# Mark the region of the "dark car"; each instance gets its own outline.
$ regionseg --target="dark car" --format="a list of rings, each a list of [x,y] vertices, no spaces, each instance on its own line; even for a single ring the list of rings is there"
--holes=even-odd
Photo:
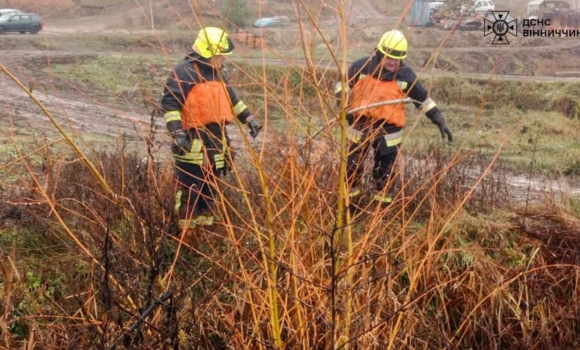
[[[43,27],[43,21],[39,15],[31,13],[11,13],[0,16],[0,34],[7,32],[18,32],[22,34],[29,32],[32,34],[37,34]]]

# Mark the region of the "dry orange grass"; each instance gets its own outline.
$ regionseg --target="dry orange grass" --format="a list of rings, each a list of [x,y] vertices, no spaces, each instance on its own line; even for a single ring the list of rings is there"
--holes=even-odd
[[[401,175],[406,197],[387,210],[371,208],[342,227],[336,227],[337,167],[332,151],[323,154],[294,146],[290,138],[271,132],[268,146],[254,161],[246,152],[237,158],[232,176],[223,179],[222,223],[211,229],[179,232],[172,217],[172,186],[170,169],[165,163],[147,162],[130,154],[100,153],[90,157],[116,196],[108,195],[82,163],[59,160],[58,154],[51,155],[43,165],[53,176],[45,191],[33,187],[28,195],[40,204],[22,207],[19,215],[4,216],[8,225],[26,239],[15,241],[13,250],[4,249],[3,272],[4,287],[3,304],[17,307],[13,313],[4,313],[2,327],[27,326],[27,335],[46,348],[60,348],[63,339],[77,346],[109,345],[120,339],[141,349],[163,348],[168,343],[178,343],[185,348],[273,348],[277,338],[281,348],[395,348],[418,349],[466,347],[477,348],[543,349],[574,344],[578,275],[576,237],[580,221],[563,208],[553,205],[530,210],[522,227],[523,213],[497,216],[481,207],[505,196],[504,190],[486,191],[463,175],[476,165],[488,167],[481,159],[455,160],[435,153],[422,167],[424,177],[414,170]],[[36,247],[58,244],[59,249],[43,252],[53,263],[37,269],[18,258],[29,253],[34,235],[46,237]],[[174,296],[155,310],[138,333],[123,335],[138,320],[138,315],[168,289]],[[67,266],[72,258],[82,262],[82,274],[74,273]],[[5,336],[4,345],[23,342],[13,331]],[[43,173],[33,163],[24,163],[33,178]],[[271,326],[275,302],[279,321],[279,334]],[[490,173],[486,181],[501,181],[501,174]],[[33,276],[23,278],[28,267]],[[477,214],[464,208],[477,208]]]

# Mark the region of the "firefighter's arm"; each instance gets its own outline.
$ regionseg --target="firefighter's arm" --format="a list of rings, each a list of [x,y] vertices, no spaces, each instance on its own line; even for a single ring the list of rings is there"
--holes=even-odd
[[[345,84],[341,81],[334,84],[334,94],[336,98],[341,99],[343,93],[346,95],[347,101],[351,90],[354,85],[358,80],[360,76],[360,72],[361,68],[359,62],[357,61],[349,66],[345,78]]]
[[[183,128],[181,110],[184,103],[185,97],[184,91],[186,87],[185,87],[180,83],[176,72],[173,72],[169,78],[167,79],[161,101],[161,105],[166,126],[174,141],[174,145],[172,147],[174,153],[181,154],[190,151],[191,141],[187,133]]]
[[[344,93],[345,102],[345,106],[348,105],[349,101],[350,92],[351,88],[349,87],[348,82],[344,87],[342,82],[340,81],[334,84],[334,96],[336,99],[336,108],[341,108],[343,95]],[[353,120],[352,116],[347,114],[347,121],[349,125],[351,125]]]
[[[346,103],[347,105],[349,103],[350,93],[354,85],[360,77],[360,73],[361,67],[357,64],[358,61],[349,66],[345,79],[345,84],[341,81],[334,84],[334,95],[337,100],[337,107],[340,107],[342,103],[341,104],[343,94],[344,94]],[[353,120],[353,115],[347,115],[347,121],[350,126]]]
[[[258,123],[255,117],[249,110],[246,104],[241,100],[237,96],[234,90],[228,85],[227,89],[230,99],[232,102],[234,114],[237,119],[248,127],[250,131],[250,136],[253,138],[257,137],[259,133],[262,128]]]
[[[436,104],[428,95],[427,91],[418,80],[415,83],[410,85],[410,89],[408,92],[408,96],[412,99],[415,106],[421,110],[439,129],[443,139],[447,137],[449,142],[452,142],[453,138],[451,130],[447,123],[443,114]]]

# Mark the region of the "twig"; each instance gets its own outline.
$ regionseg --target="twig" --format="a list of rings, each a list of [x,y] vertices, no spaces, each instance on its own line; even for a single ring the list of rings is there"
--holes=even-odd
[[[137,321],[130,327],[128,331],[119,336],[115,342],[107,350],[114,350],[120,341],[125,335],[130,333],[137,329],[144,321],[147,316],[154,311],[155,307],[156,308],[173,295],[173,291],[171,290],[164,294],[158,299],[153,302],[141,315]]]
[[[384,101],[373,103],[368,105],[355,108],[348,111],[345,113],[350,114],[355,113],[362,110],[370,108],[374,108],[386,105],[398,104],[403,103],[410,103],[414,101],[411,98],[407,97],[408,98],[392,100]],[[321,129],[309,138],[313,139],[315,138],[320,134],[326,129],[334,125],[339,119],[335,118],[336,119],[332,119],[321,128]]]
[[[529,201],[529,196],[531,187],[533,172],[533,168],[535,160],[536,151],[538,142],[539,133],[539,129],[538,128],[534,142],[534,145],[532,157],[530,164],[529,175],[529,180],[526,197],[526,201],[524,213],[521,227],[525,229],[525,220],[526,220]]]

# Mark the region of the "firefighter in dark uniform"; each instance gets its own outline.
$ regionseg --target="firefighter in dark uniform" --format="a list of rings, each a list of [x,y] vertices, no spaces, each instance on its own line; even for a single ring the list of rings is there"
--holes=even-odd
[[[393,200],[392,190],[387,187],[390,174],[391,176],[402,138],[402,131],[406,124],[404,103],[390,104],[372,108],[363,108],[371,104],[387,101],[402,100],[408,96],[439,129],[443,138],[447,137],[450,143],[453,135],[441,111],[429,96],[427,91],[418,80],[413,70],[402,61],[407,55],[407,40],[399,30],[390,30],[382,36],[373,55],[356,60],[348,69],[346,93],[349,97],[348,111],[359,107],[359,111],[347,116],[348,124],[349,153],[347,163],[347,175],[350,188],[349,197],[354,200],[360,193],[360,170],[370,146],[374,148],[373,178],[376,185],[373,200],[388,206]],[[342,94],[342,86],[337,83],[336,96]]]
[[[225,127],[235,118],[249,127],[251,136],[255,138],[261,129],[243,101],[238,98],[233,90],[226,82],[222,72],[224,56],[233,53],[234,45],[226,32],[216,27],[207,27],[201,29],[190,51],[182,62],[176,65],[166,82],[161,102],[165,123],[173,139],[172,150],[175,162],[175,176],[178,183],[175,206],[180,219],[180,228],[192,228],[199,225],[213,225],[214,202],[218,194],[217,179],[226,169],[228,140]]]

